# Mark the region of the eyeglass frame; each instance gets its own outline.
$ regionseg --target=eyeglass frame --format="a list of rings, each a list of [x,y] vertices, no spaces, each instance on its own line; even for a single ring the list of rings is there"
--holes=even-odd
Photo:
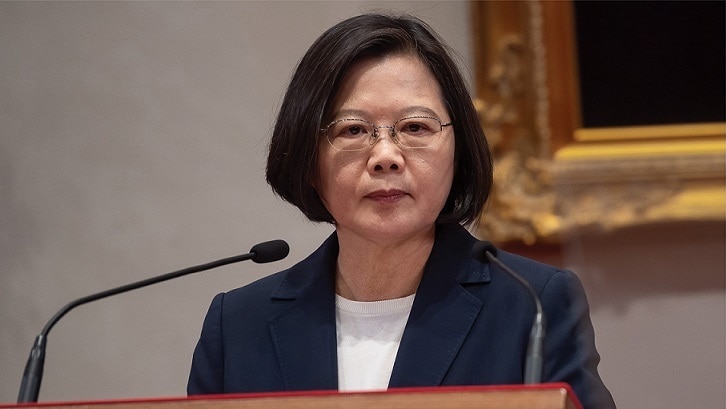
[[[420,115],[414,115],[401,118],[394,122],[392,126],[381,125],[377,125],[367,120],[359,118],[343,118],[332,121],[324,128],[319,129],[321,132],[325,133],[325,138],[332,147],[343,152],[358,152],[374,146],[379,139],[380,134],[378,130],[382,128],[387,128],[392,141],[397,145],[407,149],[421,149],[429,146],[424,146],[414,147],[403,145],[398,138],[395,131],[396,125],[400,122],[409,119],[432,119],[437,121],[440,125],[439,133],[443,132],[444,127],[453,125],[453,121],[451,121],[444,123],[438,118],[432,116]],[[342,149],[335,146],[329,137],[328,129],[333,125],[343,121],[360,121],[370,124],[373,128],[373,132],[371,136],[369,136],[370,141],[368,145],[358,149]]]

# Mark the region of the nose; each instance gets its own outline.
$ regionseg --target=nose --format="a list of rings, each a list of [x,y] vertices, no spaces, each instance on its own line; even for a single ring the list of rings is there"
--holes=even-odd
[[[382,126],[377,129],[376,139],[371,149],[368,163],[371,173],[391,172],[395,172],[403,170],[404,162],[401,149],[394,138],[393,128],[389,126]],[[387,128],[388,132],[386,130],[380,128]],[[383,137],[385,133],[387,137]]]
[[[380,125],[382,126],[375,126],[374,129],[374,138],[378,139],[381,135],[382,131],[381,130],[383,129],[388,131],[388,135],[391,139],[395,138],[395,134],[394,127],[392,126]]]

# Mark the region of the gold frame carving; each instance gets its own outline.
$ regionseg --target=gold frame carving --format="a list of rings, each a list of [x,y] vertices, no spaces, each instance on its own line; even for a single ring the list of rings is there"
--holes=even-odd
[[[573,10],[571,1],[475,1],[471,3],[476,82],[476,105],[495,158],[495,184],[488,207],[478,226],[480,236],[499,243],[557,243],[562,235],[575,230],[590,229],[605,231],[643,224],[697,220],[726,221],[726,191],[724,187],[726,163],[726,123],[680,124],[614,128],[581,128]]]

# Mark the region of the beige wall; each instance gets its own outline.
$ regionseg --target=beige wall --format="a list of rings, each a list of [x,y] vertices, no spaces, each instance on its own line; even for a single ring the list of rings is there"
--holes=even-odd
[[[293,67],[315,37],[340,19],[377,7],[414,12],[427,20],[461,55],[463,64],[471,67],[467,2],[357,2],[118,2],[62,3],[0,2],[0,402],[14,402],[31,342],[54,312],[76,297],[194,264],[245,252],[254,242],[284,237],[293,248],[287,260],[271,265],[243,264],[181,279],[77,308],[58,324],[50,334],[41,401],[183,395],[191,353],[211,296],[288,266],[311,252],[332,229],[307,222],[295,209],[274,197],[264,182],[264,155],[272,121]],[[579,272],[588,290],[602,358],[602,374],[621,408],[724,408],[724,236],[723,225],[654,226],[606,235],[584,234],[566,239],[566,264]]]
[[[468,4],[464,2],[293,2],[0,2],[0,402],[14,402],[30,346],[48,319],[63,305],[76,297],[184,267],[242,253],[257,242],[281,237],[290,243],[292,253],[286,260],[270,265],[244,264],[178,280],[80,307],[69,314],[51,331],[40,400],[81,399],[184,394],[191,356],[207,308],[213,295],[289,266],[311,252],[332,230],[328,225],[312,225],[297,210],[274,197],[264,180],[265,152],[274,116],[294,66],[311,43],[322,31],[342,19],[378,7],[415,13],[429,21],[462,55],[462,65],[470,65]]]
[[[564,246],[567,265],[575,269],[583,280],[590,302],[591,314],[597,333],[597,346],[602,356],[601,373],[613,393],[620,408],[707,408],[718,409],[726,407],[725,391],[726,385],[726,309],[724,287],[726,267],[726,235],[723,223],[703,222],[638,227],[607,234],[584,233],[567,238]]]

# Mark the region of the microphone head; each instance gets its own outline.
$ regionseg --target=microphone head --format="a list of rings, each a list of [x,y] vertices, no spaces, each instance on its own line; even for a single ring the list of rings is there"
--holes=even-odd
[[[283,240],[274,240],[270,241],[264,242],[255,245],[251,248],[250,253],[253,253],[251,260],[257,263],[266,263],[280,260],[286,257],[289,253],[289,245]]]
[[[473,257],[480,261],[484,263],[489,263],[489,259],[487,258],[486,253],[488,252],[492,254],[495,258],[497,254],[497,249],[490,241],[477,241],[472,247],[472,253]]]

